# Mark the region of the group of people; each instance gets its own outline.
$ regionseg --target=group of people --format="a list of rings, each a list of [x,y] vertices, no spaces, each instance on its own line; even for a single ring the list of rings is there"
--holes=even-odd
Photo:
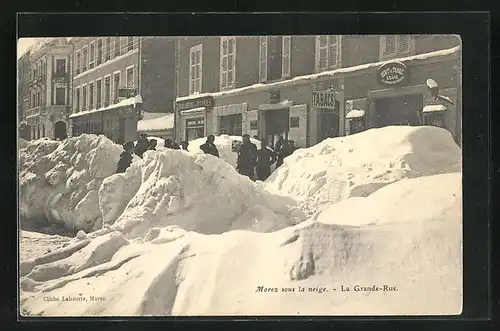
[[[143,159],[143,154],[147,151],[156,151],[157,143],[158,143],[156,139],[148,139],[146,134],[141,134],[135,146],[132,141],[126,142],[123,146],[124,151],[120,154],[120,158],[118,162],[117,169],[116,173],[124,173],[131,163],[133,158],[133,153]],[[180,145],[171,139],[167,138],[164,142],[164,147],[168,149],[181,150],[188,151],[188,141],[183,141]]]
[[[285,141],[281,136],[276,144],[274,152],[268,148],[265,139],[259,139],[261,143],[261,147],[259,150],[256,145],[250,141],[250,136],[246,133],[242,137],[243,141],[238,151],[237,162],[237,170],[240,174],[248,177],[253,180],[259,180],[264,181],[271,175],[271,167],[275,162],[277,167],[283,164],[283,159],[292,154],[295,149],[293,141]],[[213,135],[209,135],[206,142],[199,148],[206,154],[210,154],[219,158],[219,152],[214,142],[215,138]]]

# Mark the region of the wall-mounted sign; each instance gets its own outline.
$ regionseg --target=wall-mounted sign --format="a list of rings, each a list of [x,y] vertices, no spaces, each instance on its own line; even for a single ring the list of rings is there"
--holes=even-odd
[[[290,127],[292,128],[296,128],[300,127],[300,118],[298,117],[290,117]]]
[[[212,96],[204,96],[206,97],[201,97],[196,99],[192,99],[183,101],[179,101],[176,103],[176,107],[177,111],[181,111],[191,109],[203,107],[208,108],[213,108],[214,104],[214,100]]]
[[[127,106],[118,108],[117,113],[120,115],[125,115],[134,113],[135,111],[134,107],[130,105],[131,106]]]
[[[281,100],[280,91],[269,92],[269,103],[272,104],[276,104],[280,102]]]
[[[250,121],[250,129],[253,130],[257,130],[258,128],[258,122],[257,120],[254,120]]]
[[[186,126],[187,128],[198,127],[203,127],[204,125],[204,118],[202,117],[197,117],[199,118],[186,119]]]
[[[312,94],[312,107],[331,109],[338,109],[339,105],[338,99],[337,101],[336,98],[336,93],[331,91],[313,91]]]
[[[379,83],[383,85],[390,86],[400,85],[404,83],[407,79],[408,74],[407,72],[407,68],[405,64],[401,62],[391,62],[384,64],[379,68],[378,73],[378,79]]]

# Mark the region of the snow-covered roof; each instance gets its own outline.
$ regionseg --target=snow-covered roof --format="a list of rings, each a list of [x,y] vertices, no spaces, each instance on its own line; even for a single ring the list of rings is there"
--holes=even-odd
[[[185,114],[194,113],[204,111],[206,110],[206,107],[199,107],[191,109],[181,111],[180,113],[184,115]]]
[[[160,113],[161,116],[155,118],[151,118],[147,119],[143,118],[142,120],[138,121],[137,132],[145,132],[162,131],[166,130],[173,129],[174,125],[174,117],[175,117],[173,113],[166,114],[164,113]],[[151,113],[154,114],[160,114],[158,113]],[[147,113],[142,113],[145,114]]]
[[[354,109],[350,111],[346,114],[346,119],[354,118],[358,118],[363,116],[365,115],[365,111],[364,110],[360,110]]]
[[[447,107],[443,105],[437,104],[439,105],[428,105],[424,107],[422,111],[423,113],[432,112],[446,111],[447,109]]]
[[[142,99],[141,95],[137,95],[137,96],[131,98],[125,99],[116,104],[113,104],[106,107],[102,107],[98,109],[86,111],[84,111],[72,114],[68,117],[73,118],[74,118],[82,116],[89,114],[96,113],[112,109],[114,109],[125,106],[139,104],[137,103],[142,103]]]
[[[460,51],[461,47],[457,46],[452,48],[426,53],[395,59],[378,62],[369,63],[356,66],[341,68],[308,75],[298,76],[288,80],[265,84],[259,83],[243,87],[230,90],[211,93],[203,93],[176,98],[176,102],[198,98],[211,96],[214,97],[220,97],[234,95],[246,92],[250,92],[263,91],[299,85],[311,80],[324,79],[330,78],[339,74],[354,72],[371,68],[378,67],[386,63],[395,62],[393,61],[405,62],[417,60],[423,60],[451,55]]]

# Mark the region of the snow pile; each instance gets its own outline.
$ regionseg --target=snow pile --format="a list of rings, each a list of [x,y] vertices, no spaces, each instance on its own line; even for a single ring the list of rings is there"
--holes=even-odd
[[[204,154],[194,155],[184,151],[162,149],[155,152],[145,152],[144,161],[134,164],[123,174],[116,174],[105,179],[99,191],[99,203],[104,222],[130,238],[144,235],[150,228],[171,225],[177,225],[188,231],[192,230],[202,233],[221,233],[229,230],[242,229],[264,232],[275,230],[304,220],[305,216],[295,206],[295,201],[289,198],[273,195],[247,178],[239,175],[231,165],[213,156]]]
[[[170,114],[158,114],[162,116],[154,116],[148,115],[148,119],[145,114],[145,116],[142,120],[138,121],[137,132],[143,132],[160,131],[173,129],[174,125],[174,114],[172,113]]]
[[[363,110],[358,110],[354,109],[350,111],[346,114],[346,119],[359,118],[364,116],[365,115],[365,111]]]
[[[300,149],[285,159],[284,163],[266,182],[266,188],[271,192],[293,197],[302,204],[309,214],[314,214],[325,206],[344,200],[350,197],[362,197],[367,196],[387,184],[406,178],[461,171],[461,153],[448,130],[430,126],[415,127],[405,126],[392,126],[368,130],[351,136],[327,139],[316,145],[306,149]]]
[[[233,144],[238,145],[242,143],[242,136],[219,135],[221,136],[215,136],[214,144],[215,144],[219,152],[220,158],[236,168],[237,164],[237,152],[232,149]],[[193,140],[189,142],[189,151],[194,154],[203,154],[199,147],[206,142],[206,137]],[[257,146],[257,150],[261,148],[261,144],[260,141],[250,137],[250,141]]]
[[[19,205],[20,217],[23,222],[40,221],[50,224],[59,223],[69,229],[74,230],[82,229],[88,232],[102,227],[102,220],[98,200],[98,191],[103,179],[115,173],[118,159],[123,149],[105,137],[85,134],[80,136],[67,139],[62,142],[47,140],[38,140],[31,143],[19,153]]]
[[[366,216],[374,222],[385,223],[368,226],[345,226],[322,221],[309,221],[272,233],[258,233],[246,231],[234,231],[217,235],[206,235],[185,231],[177,227],[154,228],[136,241],[127,240],[115,231],[87,242],[79,241],[82,248],[72,255],[59,251],[60,259],[41,259],[21,281],[21,309],[25,314],[51,316],[210,315],[435,315],[461,314],[462,305],[462,251],[460,174],[443,174],[393,183],[366,198],[366,206],[380,206],[380,214]],[[416,220],[408,216],[408,208],[413,211],[417,202],[426,210]],[[387,198],[391,194],[406,194],[407,200],[404,196]]]
[[[423,113],[434,112],[446,111],[447,109],[447,107],[443,105],[437,104],[439,105],[428,105],[424,107],[422,111]]]
[[[141,95],[137,95],[135,96],[130,98],[124,99],[119,102],[115,104],[111,104],[108,106],[104,106],[100,108],[91,110],[76,112],[78,113],[74,113],[69,116],[71,118],[79,117],[84,115],[98,112],[102,112],[111,109],[115,109],[121,107],[130,106],[134,106],[135,108],[136,104],[138,104],[143,103]]]

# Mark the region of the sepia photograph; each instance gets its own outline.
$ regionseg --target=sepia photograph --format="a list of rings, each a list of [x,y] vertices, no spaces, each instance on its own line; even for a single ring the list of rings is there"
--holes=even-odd
[[[138,316],[412,316],[461,315],[463,307],[462,206],[462,43],[459,35],[406,34],[370,35],[107,36],[23,38],[17,40],[17,53],[19,312],[23,317]]]

